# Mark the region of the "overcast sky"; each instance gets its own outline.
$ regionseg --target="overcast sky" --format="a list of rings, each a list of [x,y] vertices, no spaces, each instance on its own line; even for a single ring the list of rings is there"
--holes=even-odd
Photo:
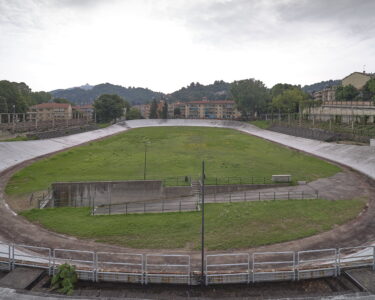
[[[27,83],[34,90],[48,90],[78,86],[86,83],[93,84],[108,82],[125,86],[138,86],[168,93],[194,82],[205,84],[218,80],[230,81],[251,78],[262,80],[269,87],[279,82],[305,85],[328,79],[340,79],[354,71],[363,71],[364,65],[367,72],[375,72],[375,0],[153,0],[0,0],[0,79]]]

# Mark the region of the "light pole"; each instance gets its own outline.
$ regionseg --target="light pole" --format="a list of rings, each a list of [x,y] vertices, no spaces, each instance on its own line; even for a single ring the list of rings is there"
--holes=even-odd
[[[151,143],[147,140],[145,141],[144,142],[144,180],[146,180],[147,162],[147,145]]]
[[[204,217],[205,217],[204,213],[205,201],[205,163],[206,162],[202,161],[202,165],[201,186],[201,209],[202,213],[201,230],[201,285],[203,286],[205,283],[205,276],[204,272],[205,266],[205,262],[204,258],[205,254],[204,250],[205,240],[205,221]]]

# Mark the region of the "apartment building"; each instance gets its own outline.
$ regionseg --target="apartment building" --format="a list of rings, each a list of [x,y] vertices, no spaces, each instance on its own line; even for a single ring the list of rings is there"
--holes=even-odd
[[[196,119],[235,119],[240,117],[240,113],[235,107],[235,102],[231,100],[211,100],[213,101],[205,100],[200,101],[193,101],[185,103],[185,118]]]
[[[29,113],[32,119],[40,121],[70,119],[72,119],[72,108],[71,104],[67,103],[41,103],[43,104],[38,104],[30,107],[30,109]]]

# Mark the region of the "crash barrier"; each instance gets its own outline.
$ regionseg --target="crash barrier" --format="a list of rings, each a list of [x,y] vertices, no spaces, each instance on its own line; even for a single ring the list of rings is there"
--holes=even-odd
[[[196,211],[200,210],[200,201],[195,197],[191,197],[189,198],[174,200],[167,200],[136,202],[116,203],[97,206],[92,207],[91,210],[92,215],[130,214],[133,213],[156,213],[173,212]],[[242,192],[238,192],[222,194],[213,194],[205,196],[205,203],[217,203],[246,202],[257,201],[280,200],[318,199],[319,195],[318,191],[314,192],[298,191],[293,192],[283,191],[267,192],[246,191]]]
[[[192,256],[188,255],[97,252],[66,249],[54,249],[24,245],[0,243],[0,269],[9,271],[19,266],[46,269],[50,275],[55,274],[59,265],[66,263],[74,265],[79,279],[97,282],[101,281],[135,283],[143,284],[158,283],[197,285],[203,281],[205,285],[219,284],[288,281],[338,276],[343,270],[360,267],[370,267],[375,271],[375,246],[367,246],[298,251],[241,253],[209,254],[205,256],[205,269],[202,277],[200,262],[196,257],[192,263]]]

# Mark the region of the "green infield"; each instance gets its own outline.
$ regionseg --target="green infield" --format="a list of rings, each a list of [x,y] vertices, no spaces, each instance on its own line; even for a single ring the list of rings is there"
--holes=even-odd
[[[207,204],[205,209],[206,215],[206,248],[212,250],[219,250],[245,248],[288,241],[313,235],[330,229],[356,217],[364,207],[364,199],[331,201],[319,199],[312,200],[294,200],[250,202],[219,204]],[[38,223],[51,230],[81,238],[87,238],[102,242],[120,245],[133,248],[142,248],[163,249],[172,248],[199,249],[201,216],[201,212],[166,213],[99,216],[90,216],[90,208],[52,208],[43,210],[35,209],[20,213],[29,220]]]
[[[328,177],[340,171],[339,167],[319,159],[231,129],[192,127],[154,127],[136,129],[99,141],[90,143],[84,146],[77,147],[41,160],[15,173],[6,187],[6,193],[10,195],[20,195],[47,189],[51,183],[61,181],[79,181],[122,180],[143,179],[144,166],[145,144],[147,145],[147,179],[162,179],[177,176],[190,176],[197,177],[201,172],[201,161],[206,160],[206,175],[208,180],[218,177],[252,177],[270,179],[273,174],[291,174],[294,181],[299,180],[312,180],[323,177]]]

